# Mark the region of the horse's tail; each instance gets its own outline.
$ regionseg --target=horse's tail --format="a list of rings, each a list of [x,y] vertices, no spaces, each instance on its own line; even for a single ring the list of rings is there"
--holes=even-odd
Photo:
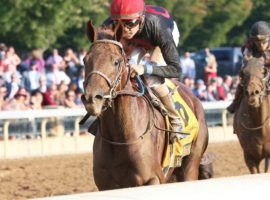
[[[265,157],[265,173],[267,173],[269,168],[269,158],[267,157]]]

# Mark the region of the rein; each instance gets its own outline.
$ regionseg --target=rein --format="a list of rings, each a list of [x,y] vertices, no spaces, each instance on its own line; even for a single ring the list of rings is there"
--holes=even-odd
[[[243,123],[245,122],[241,122],[242,127],[248,130],[258,130],[262,128],[263,128],[263,127],[269,119],[269,114],[264,121],[260,126],[256,127],[248,127]]]
[[[152,112],[152,117],[149,117],[148,123],[147,126],[146,131],[136,139],[130,142],[117,142],[109,140],[105,138],[101,135],[102,140],[103,140],[108,143],[113,145],[120,146],[127,146],[136,144],[144,139],[145,136],[150,133],[153,128],[155,125],[155,124],[153,121],[151,125],[151,118],[154,119],[154,115],[155,116],[153,108],[151,103],[147,97],[143,96],[144,97],[143,99],[149,104],[148,108],[149,112],[150,110],[152,111],[151,114]],[[152,109],[150,109],[151,107]]]

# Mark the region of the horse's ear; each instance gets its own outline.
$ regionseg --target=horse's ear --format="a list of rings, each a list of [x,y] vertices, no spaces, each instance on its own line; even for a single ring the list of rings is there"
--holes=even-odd
[[[90,19],[87,23],[86,33],[88,38],[90,42],[92,42],[96,40],[96,34],[95,29],[91,20]]]
[[[121,25],[120,24],[116,27],[115,36],[115,40],[119,42],[122,38],[123,34],[123,30]]]

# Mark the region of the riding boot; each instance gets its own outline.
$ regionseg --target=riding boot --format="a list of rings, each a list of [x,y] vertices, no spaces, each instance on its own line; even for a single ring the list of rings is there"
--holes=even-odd
[[[172,131],[170,135],[170,140],[172,143],[178,140],[186,137],[187,135],[182,132],[183,127],[182,127],[180,115],[179,114],[175,107],[175,105],[172,98],[172,96],[169,92],[169,94],[165,96],[160,98],[162,102],[167,110],[168,117],[172,128]]]
[[[234,113],[238,108],[240,105],[242,97],[243,91],[243,87],[239,84],[238,84],[235,95],[233,102],[227,107],[227,109],[230,113]]]

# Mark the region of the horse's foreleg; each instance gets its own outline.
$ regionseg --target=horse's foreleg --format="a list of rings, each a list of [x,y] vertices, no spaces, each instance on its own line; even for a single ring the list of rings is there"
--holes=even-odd
[[[244,152],[244,156],[245,162],[251,174],[253,174],[260,173],[259,166],[259,162],[256,161],[251,158],[251,156],[245,153]]]
[[[144,185],[156,185],[161,184],[160,179],[159,180],[158,176],[156,176],[152,178],[147,181]]]

